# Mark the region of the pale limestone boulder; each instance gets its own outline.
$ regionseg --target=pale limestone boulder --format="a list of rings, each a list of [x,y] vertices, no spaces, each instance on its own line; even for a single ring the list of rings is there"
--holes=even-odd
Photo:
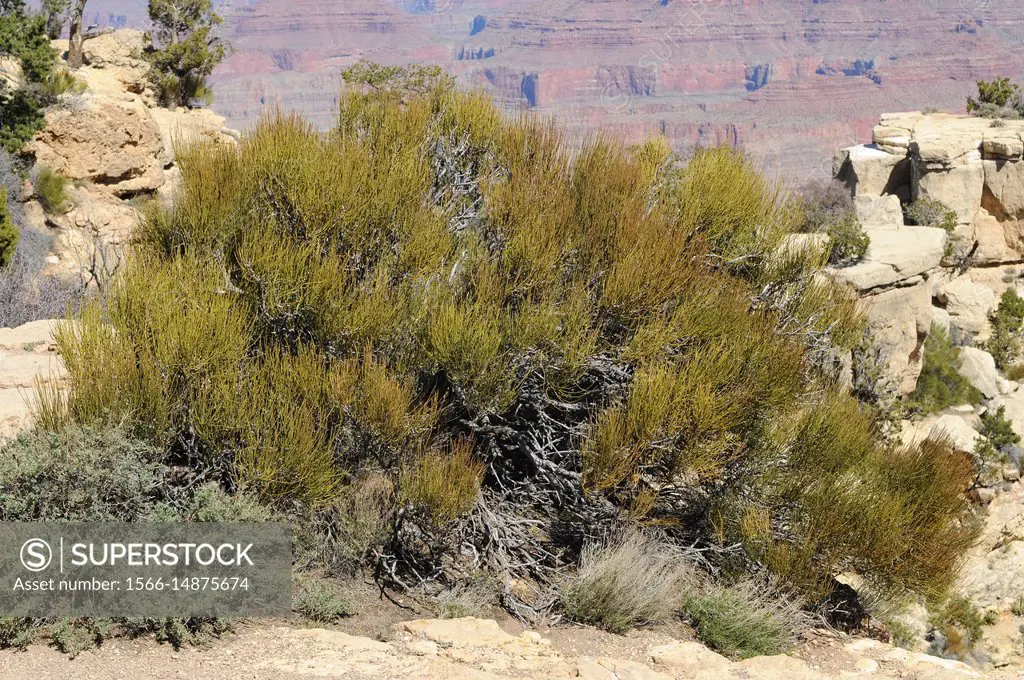
[[[820,680],[822,676],[821,671],[811,668],[806,661],[783,655],[750,658],[739,662],[735,665],[741,672],[734,674],[734,678],[748,678],[752,680]]]
[[[620,680],[626,678],[633,680],[674,680],[670,675],[656,671],[645,665],[637,662],[606,657],[582,657],[577,660],[575,672],[575,676],[583,680]]]
[[[88,236],[102,237],[106,242],[118,245],[127,245],[141,216],[140,212],[130,204],[111,195],[87,186],[70,188],[69,194],[72,207],[68,212],[60,216],[50,217],[51,224],[63,229],[75,229],[83,231]]]
[[[10,56],[5,55],[0,57],[0,80],[11,90],[17,89],[24,85],[24,74],[20,59]]]
[[[164,159],[168,162],[173,161],[175,148],[179,146],[184,147],[198,143],[207,142],[218,144],[236,144],[238,140],[225,129],[225,118],[208,109],[179,109],[154,108],[149,111],[151,117],[157,124],[165,153]]]
[[[983,137],[981,130],[953,130],[944,128],[929,134],[916,134],[910,145],[911,150],[921,162],[929,166],[938,166],[948,167],[969,162],[974,154],[976,154],[981,146]]]
[[[983,207],[978,210],[974,222],[974,238],[979,244],[974,256],[974,262],[978,264],[990,264],[1015,261],[1021,258],[1018,249],[1024,246],[1024,242],[1021,238],[1022,234],[1015,229],[1006,227],[1017,223],[1002,223]]]
[[[854,265],[838,269],[830,270],[837,281],[845,283],[852,287],[859,293],[864,294],[876,289],[890,286],[901,281],[903,277],[891,266],[880,262],[870,261],[863,261]]]
[[[996,367],[995,361],[991,354],[981,349],[974,347],[961,347],[959,354],[960,360],[959,373],[965,377],[971,385],[977,389],[988,399],[995,397],[1001,393],[1000,384],[1000,377]]]
[[[404,622],[396,627],[401,631],[406,632],[416,637],[432,641],[445,648],[502,647],[515,644],[521,639],[502,630],[495,620],[472,617],[453,619],[421,619]]]
[[[988,286],[976,283],[967,277],[960,277],[941,283],[936,290],[936,296],[950,315],[952,325],[963,331],[972,333],[981,339],[987,336],[989,325],[988,317],[998,305],[998,295]]]
[[[62,385],[67,377],[66,369],[56,353],[53,338],[53,332],[59,322],[54,320],[44,320],[27,323],[16,328],[0,328],[0,438],[8,438],[31,426],[33,419],[30,403],[33,388],[37,382]]]
[[[1024,593],[1024,542],[1018,539],[1024,535],[1024,487],[1018,482],[1011,485],[1008,491],[997,495],[988,506],[980,539],[969,554],[958,584],[958,589],[976,605],[984,609],[989,608],[1004,612],[1008,610],[1016,599]]]
[[[839,150],[833,160],[833,176],[843,182],[859,196],[879,196],[885,193],[898,193],[898,187],[910,184],[909,164],[904,153],[888,153],[876,147],[867,145],[860,145]]]
[[[932,282],[922,280],[918,285],[885,291],[863,298],[862,305],[876,341],[882,349],[890,373],[896,381],[902,394],[908,394],[914,390],[921,370],[922,346],[935,314],[932,304]]]
[[[942,229],[929,227],[906,227],[898,230],[888,229],[865,229],[870,241],[865,260],[881,263],[890,266],[897,276],[896,280],[908,279],[936,268],[941,264],[949,234]]]
[[[664,667],[675,673],[691,674],[701,672],[709,672],[720,671],[729,667],[730,660],[698,643],[690,641],[675,641],[671,643],[658,646],[649,650],[649,655],[652,663],[656,666]]]
[[[881,124],[874,127],[872,133],[872,142],[880,147],[893,148],[897,148],[905,150],[909,149],[910,144],[912,140],[912,130],[902,127]]]
[[[958,451],[971,454],[975,452],[976,441],[980,435],[967,419],[958,414],[946,413],[946,414],[929,416],[919,421],[903,421],[900,438],[903,443],[909,445],[915,445],[927,439],[947,438]]]
[[[1024,220],[1024,162],[983,161],[983,167],[986,192],[982,204],[987,211],[1001,221],[1016,220]]]
[[[1024,153],[1024,141],[1021,140],[1020,135],[1011,135],[986,138],[983,142],[982,147],[983,157],[986,159],[993,158],[999,160],[1019,161]]]
[[[821,254],[828,248],[829,240],[829,236],[824,233],[793,233],[785,236],[780,243],[776,252],[776,256],[782,258],[790,256],[794,256],[803,252],[810,252],[816,254]]]
[[[34,155],[38,163],[48,166],[68,178],[92,182],[98,190],[118,195],[157,190],[164,182],[164,147],[160,131],[145,105],[137,99],[117,99],[103,95],[85,94],[78,109],[57,109],[46,113],[46,126],[25,148]]]
[[[897,231],[904,227],[903,211],[899,198],[894,195],[875,196],[871,195],[858,195],[853,199],[858,220],[865,230],[888,230]]]
[[[980,158],[976,161],[968,162],[941,170],[929,170],[919,168],[913,196],[930,198],[938,201],[956,213],[958,224],[967,225],[972,223],[980,205],[985,184],[985,168]]]

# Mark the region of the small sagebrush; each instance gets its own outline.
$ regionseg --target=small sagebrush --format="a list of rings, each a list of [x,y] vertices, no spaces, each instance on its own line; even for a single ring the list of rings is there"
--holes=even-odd
[[[340,586],[324,580],[312,579],[304,584],[294,602],[293,609],[309,620],[321,623],[328,623],[352,614],[352,606]]]
[[[707,585],[683,596],[683,610],[692,623],[701,641],[722,654],[736,658],[777,655],[789,651],[794,645],[800,633],[807,629],[811,620],[810,616],[801,610],[792,598],[777,590],[772,584],[757,580],[749,580],[728,586]]]
[[[802,231],[809,233],[826,233],[830,238],[829,263],[833,265],[848,265],[863,259],[871,242],[859,222],[849,190],[841,182],[833,181],[827,184],[812,182],[803,189],[802,196],[805,215]]]
[[[938,200],[926,197],[919,197],[917,200],[907,206],[904,211],[905,216],[909,223],[913,225],[941,228],[949,232],[953,232],[957,224],[957,214]]]
[[[661,544],[654,538],[639,531],[633,530],[605,543],[592,543],[584,548],[578,573],[562,587],[561,600],[566,615],[570,620],[595,626],[616,633],[623,633],[638,626],[665,622],[674,615],[677,609],[679,591],[692,576],[692,567],[676,552]]]

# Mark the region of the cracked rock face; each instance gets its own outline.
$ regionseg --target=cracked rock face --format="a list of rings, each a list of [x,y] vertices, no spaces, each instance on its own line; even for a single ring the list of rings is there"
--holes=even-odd
[[[116,195],[155,191],[165,182],[163,170],[165,151],[159,127],[141,101],[117,99],[110,96],[87,93],[69,108],[55,110],[46,114],[46,127],[26,148],[35,155],[37,161],[70,179],[91,182],[98,190]]]
[[[934,322],[960,341],[982,342],[991,332],[989,317],[1006,288],[1024,288],[1020,263],[1024,261],[1024,121],[1006,121],[993,126],[993,121],[972,116],[912,113],[883,114],[873,133],[873,143],[842,149],[834,157],[833,174],[852,191],[861,222],[871,241],[865,260],[852,266],[830,271],[834,278],[849,285],[853,295],[858,295],[889,359],[889,366],[905,395],[914,390],[920,370],[922,346]],[[918,199],[937,200],[956,214],[956,228],[950,233],[935,228],[907,225],[897,208]],[[988,379],[983,390],[988,397],[996,396],[999,387]]]

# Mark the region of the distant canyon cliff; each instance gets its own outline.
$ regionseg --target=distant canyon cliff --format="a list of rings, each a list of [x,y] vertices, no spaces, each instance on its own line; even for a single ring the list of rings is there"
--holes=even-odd
[[[236,50],[214,75],[215,108],[235,128],[246,128],[269,106],[298,109],[325,128],[334,118],[342,69],[361,58],[387,63],[426,62],[440,64],[467,85],[487,88],[508,107],[552,115],[575,136],[602,129],[630,143],[654,133],[667,135],[681,151],[695,144],[740,144],[777,175],[795,183],[829,176],[833,149],[868,140],[880,113],[934,107],[960,111],[977,78],[1024,77],[1024,3],[1015,0],[247,0],[218,2],[225,21],[222,32]],[[145,26],[145,0],[89,0],[86,20],[99,25]]]

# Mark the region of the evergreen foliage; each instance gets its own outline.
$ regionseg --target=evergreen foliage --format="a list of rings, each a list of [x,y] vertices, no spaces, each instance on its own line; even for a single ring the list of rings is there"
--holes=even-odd
[[[672,541],[743,545],[745,564],[764,563],[809,595],[824,592],[835,572],[854,567],[881,588],[933,591],[949,586],[972,533],[960,523],[972,467],[942,442],[895,450],[874,440],[873,423],[852,398],[840,396],[825,366],[836,347],[850,349],[863,335],[853,301],[816,275],[823,258],[778,247],[800,224],[802,211],[734,149],[701,149],[683,164],[659,138],[631,150],[600,138],[571,153],[556,129],[533,120],[508,121],[484,95],[459,92],[443,79],[423,92],[393,86],[352,88],[342,96],[338,126],[324,135],[296,115],[272,114],[236,147],[200,144],[180,151],[183,187],[172,207],[153,204],[138,235],[138,252],[102,305],[96,301],[57,333],[72,388],[66,400],[52,405],[50,422],[124,420],[132,433],[161,449],[164,463],[189,466],[227,485],[245,485],[269,502],[287,502],[316,514],[337,505],[353,480],[379,473],[393,482],[398,505],[388,544],[376,552],[381,572],[403,584],[402,574],[438,573],[473,544],[485,563],[535,581],[550,579],[595,526],[614,524],[624,514],[675,528]]]
[[[1019,118],[1024,112],[1024,98],[1022,98],[1019,85],[1010,81],[1008,77],[998,77],[992,81],[979,80],[977,84],[978,90],[978,98],[969,97],[967,101],[967,112],[991,118]]]
[[[1010,288],[1003,293],[996,311],[992,319],[992,333],[985,346],[986,350],[992,355],[998,367],[1003,370],[1009,370],[1019,358],[1020,352],[1020,339],[1021,331],[1024,326],[1024,300],[1014,289]]]
[[[193,107],[199,102],[209,102],[212,95],[206,85],[206,79],[227,54],[227,46],[214,32],[223,19],[213,11],[212,0],[149,0],[148,15],[155,28],[154,45],[146,54],[153,67],[151,74],[163,105]]]
[[[910,397],[911,404],[926,413],[938,411],[950,406],[980,402],[983,398],[981,393],[968,382],[959,372],[960,361],[958,348],[951,343],[948,333],[941,326],[933,325],[923,347],[924,356],[922,371],[915,390]]]
[[[28,12],[23,1],[15,0],[0,7],[0,55],[8,55],[17,58],[21,66],[25,82],[23,86],[12,88],[7,82],[0,82],[0,144],[8,151],[15,152],[44,125],[43,109],[52,103],[53,97],[46,85],[53,71],[57,54],[51,45],[47,32],[45,15]]]
[[[11,264],[15,255],[20,237],[20,233],[13,220],[7,204],[7,193],[6,189],[0,189],[0,267],[6,267]]]

